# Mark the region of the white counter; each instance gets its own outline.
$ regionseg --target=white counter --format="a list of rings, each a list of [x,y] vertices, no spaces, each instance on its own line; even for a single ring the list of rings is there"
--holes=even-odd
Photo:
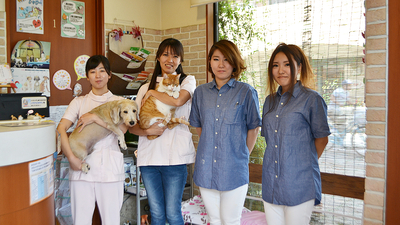
[[[38,159],[51,155],[56,151],[56,129],[54,121],[44,120],[24,120],[20,121],[14,120],[5,120],[0,122],[0,167],[26,162]]]

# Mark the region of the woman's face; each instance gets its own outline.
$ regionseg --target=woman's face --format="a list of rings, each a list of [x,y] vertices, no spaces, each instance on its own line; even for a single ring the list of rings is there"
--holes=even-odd
[[[87,79],[88,79],[92,86],[92,89],[107,89],[107,84],[110,77],[107,73],[102,63],[100,63],[96,68],[89,70]]]
[[[220,50],[216,49],[211,57],[210,64],[212,70],[216,80],[218,81],[222,81],[225,83],[229,81],[231,77],[234,68],[230,64]]]
[[[289,61],[287,57],[283,52],[278,52],[280,53],[277,53],[273,61],[272,67],[272,74],[275,81],[281,86],[282,86],[282,92],[284,93],[288,90],[291,85],[291,72],[290,65]],[[295,72],[296,76],[297,76],[302,66],[298,67],[296,63],[294,66],[296,71]],[[295,80],[295,84],[297,82],[296,78]]]
[[[165,50],[157,60],[159,61],[161,67],[162,73],[163,74],[170,74],[174,73],[180,64],[181,62],[181,58],[180,56],[173,53],[170,48],[166,48]]]

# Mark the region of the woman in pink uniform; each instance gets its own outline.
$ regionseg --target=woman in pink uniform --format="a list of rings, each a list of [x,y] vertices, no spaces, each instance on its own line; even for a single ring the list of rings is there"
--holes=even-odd
[[[71,203],[72,217],[75,225],[81,225],[92,224],[92,219],[96,201],[97,203],[103,225],[120,225],[120,211],[123,201],[123,183],[125,178],[124,174],[123,157],[118,144],[118,140],[115,134],[111,134],[100,141],[94,146],[94,150],[85,160],[91,167],[90,171],[86,174],[81,171],[81,167],[82,161],[73,154],[70,147],[66,131],[78,120],[77,127],[84,126],[94,122],[105,127],[105,123],[99,119],[96,115],[88,113],[92,109],[102,104],[110,101],[124,99],[114,95],[108,90],[107,83],[111,77],[109,61],[103,55],[96,55],[89,58],[86,65],[86,72],[87,78],[92,86],[91,90],[88,95],[77,97],[72,100],[59,124],[57,129],[61,136],[61,145],[63,153],[68,159],[70,164],[70,177]],[[127,128],[123,123],[120,127],[123,132],[127,132]],[[163,129],[159,128],[160,132],[156,132],[153,134],[161,134]],[[149,128],[148,132],[153,131]]]

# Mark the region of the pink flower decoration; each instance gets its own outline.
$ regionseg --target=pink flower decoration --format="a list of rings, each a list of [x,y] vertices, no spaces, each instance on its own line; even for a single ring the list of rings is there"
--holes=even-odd
[[[202,213],[199,215],[207,215],[207,213]]]
[[[189,214],[191,212],[187,211],[184,211],[183,214]]]
[[[193,203],[188,203],[191,205],[196,205]]]
[[[136,38],[140,36],[141,36],[141,30],[139,26],[133,26],[132,29],[132,33],[134,38]]]

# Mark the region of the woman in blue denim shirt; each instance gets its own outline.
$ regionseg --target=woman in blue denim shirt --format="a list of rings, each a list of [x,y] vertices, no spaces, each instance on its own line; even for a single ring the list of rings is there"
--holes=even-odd
[[[318,159],[321,155],[328,141],[329,129],[327,121],[327,107],[321,95],[310,88],[314,76],[307,58],[299,47],[282,43],[273,51],[268,67],[268,75],[269,83],[268,90],[270,94],[266,99],[263,108],[263,118],[261,135],[265,137],[267,145],[263,161],[262,194],[267,223],[277,225],[304,225],[309,223],[313,207],[321,202],[321,183]],[[296,79],[300,73],[300,80]]]
[[[259,108],[258,95],[255,89],[248,84],[236,81],[245,69],[244,62],[236,45],[228,40],[221,40],[213,45],[208,56],[208,70],[212,73],[213,81],[199,86],[194,93],[190,117],[190,124],[195,127],[200,138],[198,145],[195,164],[194,177],[195,184],[199,186],[204,203],[212,225],[219,224],[239,225],[249,181],[249,172],[248,167],[249,155],[254,146],[261,123]]]

